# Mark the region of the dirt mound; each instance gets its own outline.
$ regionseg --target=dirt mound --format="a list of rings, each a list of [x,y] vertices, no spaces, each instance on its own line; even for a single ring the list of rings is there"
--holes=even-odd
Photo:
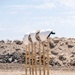
[[[52,41],[51,40],[52,44],[50,42],[51,46],[50,44],[51,52],[51,59],[50,64],[53,66],[74,66],[75,64],[75,60],[74,62],[75,58],[75,53],[74,55],[75,51],[75,39],[73,38],[60,38],[56,37],[51,39]]]
[[[25,47],[22,41],[16,40],[13,41],[13,42],[9,40],[4,42],[3,40],[1,41],[0,42],[0,63],[13,63],[11,62],[16,63],[24,63],[25,61],[25,56],[24,58],[25,52]]]
[[[49,43],[50,53],[50,65],[53,66],[75,66],[75,38],[63,38],[65,37],[61,38],[55,37],[53,38],[51,38]],[[22,41],[18,40],[10,41],[11,40],[6,41],[2,40],[0,42],[0,63],[25,63],[25,50],[26,52],[25,47],[25,46]]]

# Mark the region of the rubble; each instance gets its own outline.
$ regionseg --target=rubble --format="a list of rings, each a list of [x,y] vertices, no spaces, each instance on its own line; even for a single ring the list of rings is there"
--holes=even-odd
[[[55,38],[51,38],[49,41],[50,56],[50,65],[53,66],[64,66],[66,65],[69,66],[67,65],[71,66],[75,66],[75,39],[73,38],[67,38],[61,37],[63,38],[53,37]],[[0,43],[0,63],[25,63],[26,59],[25,55],[26,53],[26,48],[24,44],[23,45],[23,41],[17,40],[12,41],[14,42],[9,41],[11,40],[7,41],[7,43],[3,40],[1,40]],[[43,54],[42,56],[43,52],[44,51],[41,51],[41,60],[43,64]],[[39,55],[39,51],[38,53],[39,49],[38,51],[39,48],[37,47],[36,51],[37,49],[37,56],[36,57],[40,56]],[[47,44],[44,49],[45,49],[45,53],[47,50]],[[45,55],[45,60],[46,62],[47,55]],[[39,61],[39,58],[36,58],[37,61]],[[40,49],[42,50],[42,48],[43,50],[42,46],[42,44]],[[32,54],[32,52],[29,53]]]

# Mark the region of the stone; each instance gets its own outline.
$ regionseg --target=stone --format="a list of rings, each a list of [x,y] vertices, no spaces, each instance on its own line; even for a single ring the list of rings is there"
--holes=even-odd
[[[3,40],[1,40],[0,43],[5,43],[5,41]]]
[[[51,39],[50,44],[50,48],[54,48],[56,45]]]
[[[59,60],[63,61],[67,59],[66,58],[64,55],[59,55]]]
[[[57,55],[59,53],[56,51],[52,50],[51,52],[53,55]]]
[[[57,43],[61,40],[57,37],[53,38],[54,43]]]
[[[19,48],[14,49],[17,51],[18,51],[21,49]]]
[[[0,48],[4,48],[3,44],[2,46],[1,44]]]
[[[50,65],[53,66],[61,66],[61,65],[58,60],[57,60],[54,58],[50,58]]]
[[[12,41],[19,45],[22,45],[23,43],[23,41],[15,40],[16,41]]]
[[[75,66],[75,58],[73,59],[71,59],[69,63],[71,66]]]
[[[71,42],[68,42],[68,47],[71,48],[75,45]]]

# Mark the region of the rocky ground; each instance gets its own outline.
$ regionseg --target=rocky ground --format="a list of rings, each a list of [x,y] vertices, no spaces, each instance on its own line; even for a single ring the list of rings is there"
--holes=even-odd
[[[53,66],[75,66],[75,38],[63,38],[65,37],[61,38],[55,37],[53,38],[51,38],[49,43],[50,53],[50,65]],[[18,40],[11,41],[9,40],[5,41],[1,40],[0,43],[0,63],[25,63],[25,50],[26,52],[25,48],[26,50],[25,46],[22,41]]]
[[[75,75],[75,66],[74,68],[75,64],[75,38],[63,38],[65,37],[61,38],[56,37],[52,38],[49,40],[50,58],[50,75],[59,75],[57,74],[62,75]],[[10,40],[6,40],[8,41],[1,40],[0,43],[0,75],[25,75],[25,61],[26,57],[25,59],[26,52],[26,48],[24,44],[23,45],[23,41],[17,40],[12,41]],[[45,42],[44,48],[45,46],[45,50],[47,50],[47,45]],[[38,73],[39,73],[38,69],[37,72]],[[38,47],[37,50],[39,49]],[[43,75],[42,73],[41,75]],[[42,48],[41,49],[42,51]]]
[[[58,66],[75,66],[75,39],[73,38],[53,38],[51,41],[50,47],[51,49],[51,56],[50,60],[51,58],[50,64],[53,66],[57,65]]]

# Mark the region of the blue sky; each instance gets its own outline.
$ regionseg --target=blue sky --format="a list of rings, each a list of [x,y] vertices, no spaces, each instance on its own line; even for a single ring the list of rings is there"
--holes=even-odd
[[[23,37],[25,33],[43,29],[49,29],[49,28],[54,30],[56,33],[57,34],[51,37],[66,37],[70,38],[71,37],[75,38],[75,32],[74,34],[75,30],[75,0],[0,0],[0,40],[4,40],[8,39],[13,40],[17,39],[22,40]]]

